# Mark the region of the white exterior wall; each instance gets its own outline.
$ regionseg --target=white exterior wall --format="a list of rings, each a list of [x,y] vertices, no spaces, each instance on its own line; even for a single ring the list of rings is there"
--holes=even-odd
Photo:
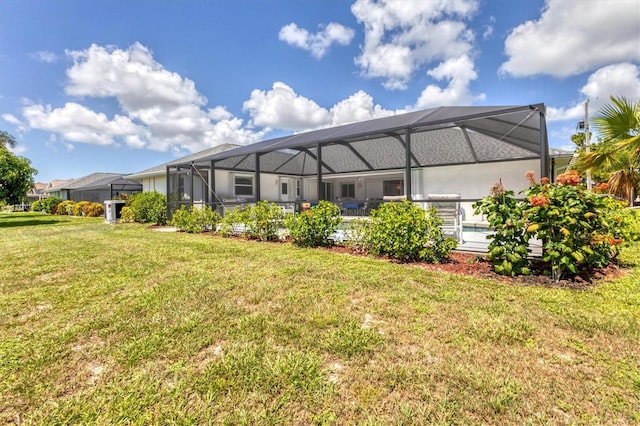
[[[160,176],[151,176],[137,179],[133,179],[138,181],[142,184],[142,188],[143,192],[147,192],[156,191],[162,194],[166,195],[166,175]]]
[[[500,178],[507,190],[512,190],[516,193],[528,187],[528,182],[524,176],[525,172],[531,170],[539,174],[540,160],[529,160],[480,164],[472,164],[422,168],[412,170],[412,199],[425,199],[430,194],[460,194],[463,200],[470,200],[462,202],[464,220],[477,221],[483,218],[473,215],[472,202],[488,195],[491,188]],[[400,170],[396,173],[373,174],[340,178],[333,176],[326,181],[334,185],[335,199],[340,198],[340,184],[345,183],[355,183],[355,200],[383,199],[383,180],[404,179],[404,172]],[[261,174],[261,199],[272,201],[296,201],[296,177],[265,174]],[[215,170],[215,186],[218,197],[222,199],[235,199],[234,176],[246,176],[255,178],[255,173],[235,172],[224,170]],[[164,174],[137,179],[143,184],[143,191],[157,191],[166,195],[166,177]],[[302,178],[302,189],[301,200],[317,200],[317,178]],[[282,182],[287,182],[289,195],[283,196],[280,192]],[[197,201],[199,192],[205,190],[195,182],[194,195]]]
[[[524,176],[527,171],[534,171],[539,180],[540,160],[527,160],[496,163],[476,164],[422,168],[422,176],[423,194],[425,198],[429,194],[460,194],[463,200],[478,200],[488,195],[491,187],[501,179],[505,189],[514,191],[516,195],[522,190],[528,188],[529,183]],[[483,218],[474,215],[472,207],[473,201],[462,202],[463,212],[463,220],[477,221]]]

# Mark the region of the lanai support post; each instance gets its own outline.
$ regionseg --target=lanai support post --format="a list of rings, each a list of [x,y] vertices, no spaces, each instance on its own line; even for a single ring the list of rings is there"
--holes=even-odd
[[[411,167],[412,163],[411,148],[411,135],[410,130],[408,127],[405,131],[405,180],[405,185],[406,199],[412,202],[412,178]]]
[[[316,145],[317,149],[317,156],[316,160],[317,164],[317,189],[318,201],[325,200],[324,187],[322,180],[322,161],[321,146],[319,143]]]
[[[170,209],[171,201],[170,182],[170,166],[166,166],[166,186],[167,202],[166,211],[167,219],[170,220],[171,218],[171,213]]]
[[[215,163],[212,159],[212,161],[210,161],[210,170],[208,178],[209,196],[209,200],[208,200],[212,208],[212,210],[215,205],[216,196],[215,181]]]
[[[193,208],[194,202],[194,194],[193,196],[194,190],[193,192],[194,186],[194,179],[195,167],[193,162],[192,162],[189,169],[190,185],[189,191],[190,203]]]
[[[540,170],[541,172],[540,177],[549,177],[549,155],[548,138],[546,126],[545,110],[543,106],[539,112],[540,122]]]
[[[254,176],[255,183],[255,187],[256,203],[260,201],[261,199],[260,175],[260,155],[259,153],[255,153],[255,178]]]

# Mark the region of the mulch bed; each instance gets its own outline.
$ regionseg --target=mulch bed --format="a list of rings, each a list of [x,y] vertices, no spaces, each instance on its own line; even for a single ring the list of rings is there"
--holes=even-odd
[[[496,273],[488,259],[483,254],[453,251],[444,262],[437,264],[422,262],[417,262],[406,264],[437,272],[444,272],[466,276],[498,280],[509,284],[551,287],[558,288],[585,289],[593,286],[606,277],[613,278],[621,276],[626,272],[616,264],[610,264],[605,268],[590,270],[582,270],[576,275],[570,275],[556,283],[550,276],[543,274],[551,268],[539,259],[534,259],[531,269],[533,274],[526,276],[507,277]],[[358,253],[345,246],[336,245],[335,246],[320,248],[324,250],[356,256],[367,256],[367,253]],[[383,258],[390,262],[402,263],[394,259]],[[149,226],[148,229],[154,229],[161,228],[161,226]],[[290,240],[272,242],[274,243],[291,242]],[[218,234],[207,232],[205,234],[216,235]],[[234,238],[247,238],[239,236]]]
[[[423,262],[416,262],[408,264],[431,271],[452,273],[471,277],[492,279],[515,285],[524,285],[578,289],[587,289],[606,277],[617,277],[624,274],[624,270],[613,263],[605,268],[592,270],[585,270],[574,276],[570,275],[556,283],[550,276],[544,275],[544,271],[551,269],[539,259],[533,259],[532,274],[528,276],[507,277],[494,272],[491,262],[483,255],[475,253],[461,252],[455,251],[450,254],[449,258],[442,263],[438,264]],[[341,246],[332,246],[324,249],[335,252],[356,255],[365,256],[366,254],[352,252],[349,248]],[[396,260],[387,258],[389,262],[400,263]]]

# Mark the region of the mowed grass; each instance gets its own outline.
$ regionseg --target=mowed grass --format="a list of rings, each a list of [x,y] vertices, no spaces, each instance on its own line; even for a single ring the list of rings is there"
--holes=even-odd
[[[530,287],[432,272],[413,266],[319,250],[202,235],[154,232],[138,224],[107,225],[103,220],[26,214],[0,214],[0,424],[259,424],[640,424],[640,245],[624,250],[624,259],[632,267],[623,277],[607,280],[588,290]]]

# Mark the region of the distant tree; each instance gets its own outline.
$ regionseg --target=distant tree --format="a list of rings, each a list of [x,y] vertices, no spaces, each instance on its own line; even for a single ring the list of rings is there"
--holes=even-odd
[[[17,156],[7,149],[16,146],[15,138],[6,132],[0,130],[0,202],[4,202],[8,204],[17,204],[23,202],[29,189],[33,188],[34,182],[33,175],[38,172],[31,166],[30,161],[23,157]]]
[[[613,194],[627,199],[632,203],[640,181],[640,101],[633,102],[623,97],[611,97],[611,104],[605,105],[593,119],[594,126],[601,136],[601,140],[590,153],[582,153],[579,161],[580,169],[608,172],[608,179],[609,191]]]
[[[16,142],[14,137],[8,133],[4,131],[0,131],[0,149],[4,149],[6,150],[9,148],[13,148],[16,146]]]

